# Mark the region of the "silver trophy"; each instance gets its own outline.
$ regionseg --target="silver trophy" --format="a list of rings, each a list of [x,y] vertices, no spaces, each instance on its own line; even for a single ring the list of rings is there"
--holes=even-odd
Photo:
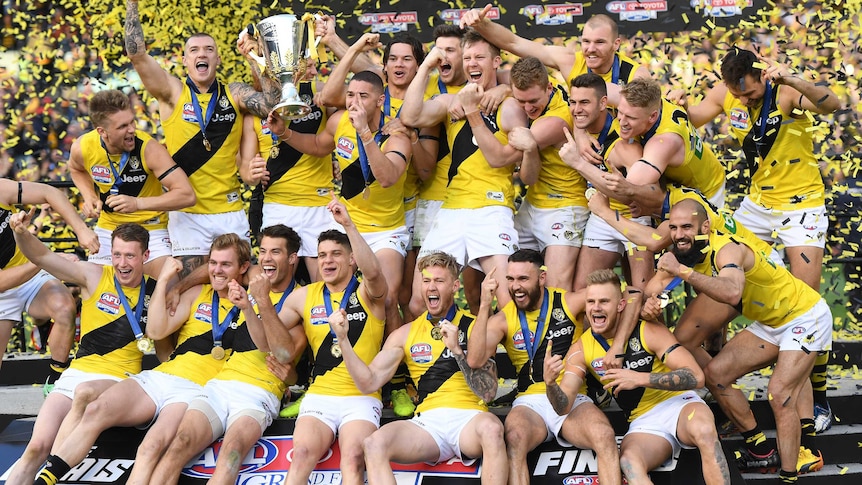
[[[308,46],[314,45],[314,41],[309,42],[309,36],[314,36],[313,25],[292,14],[280,14],[263,19],[256,25],[257,33],[263,53],[263,57],[251,54],[262,67],[263,73],[282,84],[282,93],[280,101],[274,109],[280,117],[286,121],[302,118],[311,112],[311,107],[300,99],[295,82],[305,74],[309,57],[313,55]]]

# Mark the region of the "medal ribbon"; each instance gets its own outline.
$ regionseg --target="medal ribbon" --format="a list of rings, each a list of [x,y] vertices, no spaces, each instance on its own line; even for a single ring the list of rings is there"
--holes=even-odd
[[[757,141],[761,142],[756,144],[758,154],[762,159],[763,155],[760,152],[760,143],[762,143],[764,138],[768,121],[773,98],[773,86],[766,80],[765,87],[765,91],[759,119],[760,123],[758,131],[758,139],[754,141]]]
[[[683,282],[682,278],[678,276],[675,276],[671,281],[665,288],[662,293],[669,293]]]
[[[112,194],[119,193],[119,188],[123,182],[120,176],[124,169],[130,157],[130,153],[123,151],[119,164],[119,171],[116,169],[105,144],[103,140],[100,137],[100,144],[105,151],[109,167],[114,177],[114,181],[110,190]]]
[[[442,94],[447,94],[448,92],[447,86],[445,84],[439,76],[437,81],[438,87],[439,92]]]
[[[357,130],[356,134],[359,156],[359,160],[362,173],[366,186],[368,186],[372,173],[367,154],[364,148],[364,144]],[[383,137],[382,128],[384,124],[385,115],[381,114],[378,129],[374,136],[374,142],[379,145],[381,142]]]
[[[288,286],[280,298],[278,302],[275,306],[276,313],[279,313],[287,297],[293,290],[295,286],[295,278],[292,278]]]
[[[591,332],[596,341],[600,344],[605,351],[609,350],[610,346],[606,339],[602,336],[602,335],[594,333],[591,329]]]
[[[345,289],[343,296],[338,309],[345,309],[348,304],[350,296],[355,292],[359,285],[359,281],[354,274]],[[323,298],[326,311],[328,316],[333,313],[332,305],[330,297],[330,292],[327,286],[323,285]],[[330,334],[333,340],[333,344],[337,342],[337,338],[330,327]]]
[[[545,287],[543,297],[543,302],[538,316],[537,323],[536,332],[531,338],[525,312],[518,309],[519,322],[521,327],[526,349],[531,362],[531,364],[542,339],[549,303],[549,292]]]
[[[115,274],[114,279],[114,285],[121,303],[125,311],[127,319],[137,341],[145,337],[140,326],[140,321],[142,317],[145,297],[145,288],[146,284],[145,277],[142,276],[137,304],[134,313],[131,309],[127,299],[123,291],[120,283]]]
[[[452,323],[457,311],[457,307],[454,303],[450,308],[445,316],[440,320],[441,324],[443,320],[447,321]],[[430,321],[434,318],[429,312],[426,316],[426,320]]]
[[[614,61],[612,67],[612,75],[611,84],[619,84],[620,66],[620,62],[619,57],[616,53],[614,56]],[[587,68],[587,72],[592,73],[593,72],[590,68]]]
[[[219,297],[216,291],[213,291],[212,302],[212,321],[211,319],[213,339],[215,347],[222,347],[222,337],[230,323],[236,318],[240,310],[237,306],[233,306],[223,321],[219,323]]]
[[[190,88],[191,101],[202,133],[206,140],[206,128],[215,110],[218,96],[217,81],[213,82],[208,91],[208,92],[212,94],[207,106],[206,117],[202,117],[202,110],[197,96],[200,92],[197,87],[192,81],[190,77],[186,77],[186,83]],[[216,88],[214,93],[214,88]]]

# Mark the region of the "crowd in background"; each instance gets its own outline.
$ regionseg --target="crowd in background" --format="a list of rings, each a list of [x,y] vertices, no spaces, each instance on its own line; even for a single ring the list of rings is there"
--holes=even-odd
[[[3,0],[3,33],[0,42],[0,177],[32,181],[70,181],[66,163],[73,140],[92,128],[88,118],[88,101],[94,92],[107,87],[123,89],[132,99],[140,129],[162,139],[155,100],[145,93],[122,50],[121,33],[121,3],[87,2],[87,7],[36,0]],[[858,258],[862,222],[859,213],[860,187],[860,126],[858,109],[862,87],[862,54],[858,1],[809,4],[783,2],[734,27],[675,33],[643,33],[625,38],[620,51],[648,66],[653,77],[669,88],[681,87],[700,93],[717,81],[718,56],[734,43],[754,47],[764,55],[791,64],[797,71],[830,80],[844,107],[832,116],[823,116],[816,125],[815,148],[828,189],[833,223],[826,257],[841,260]],[[725,164],[728,175],[728,205],[735,207],[747,187],[747,167],[725,124],[715,123],[705,126],[702,133]],[[221,72],[225,80],[249,80],[249,73],[233,44],[239,25],[277,11],[278,4],[229,16],[225,30],[217,35],[224,63]],[[206,16],[188,20],[189,25],[167,22],[168,18],[147,23],[160,26],[152,45],[174,55],[175,64],[180,65],[180,46],[168,44],[167,38],[182,38],[170,29],[196,30],[195,22],[208,22]],[[843,288],[824,286],[824,292],[835,292],[839,299],[854,299],[853,290],[859,291],[859,262],[832,266],[837,273],[844,269]],[[46,210],[37,221],[41,238],[69,238],[70,232]],[[857,323],[862,302],[847,301],[848,312],[835,327],[851,336],[862,334]],[[178,5],[159,5],[160,12],[142,12],[156,19]],[[552,38],[544,42],[569,45],[577,40],[573,38]],[[73,244],[57,243],[56,250],[72,250]],[[226,15],[215,7],[205,15]],[[246,186],[244,196],[248,201],[251,191]],[[325,74],[332,66],[322,66],[320,71]],[[69,189],[74,203],[77,191]]]

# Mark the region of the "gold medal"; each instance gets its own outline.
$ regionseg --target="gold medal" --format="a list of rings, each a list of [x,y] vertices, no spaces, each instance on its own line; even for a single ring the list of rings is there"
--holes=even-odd
[[[137,339],[137,347],[141,352],[145,353],[151,350],[151,344],[149,339],[144,337],[145,338],[141,338]]]
[[[597,189],[593,187],[588,187],[585,192],[585,196],[588,201],[592,198],[591,197],[597,193]]]
[[[278,145],[274,144],[271,149],[270,154],[270,159],[276,159],[278,156],[280,152]]]
[[[211,151],[212,149],[212,148],[211,144],[208,139],[204,137],[203,140],[203,144],[205,148],[207,151]]]
[[[331,355],[335,358],[341,358],[342,356],[342,351],[338,343],[334,343],[331,347]]]
[[[370,189],[369,185],[366,184],[365,188],[364,188],[362,197],[366,200],[369,199],[370,193]]]
[[[225,355],[225,351],[223,347],[219,346],[214,346],[211,351],[211,356],[216,360],[220,360],[224,359]]]

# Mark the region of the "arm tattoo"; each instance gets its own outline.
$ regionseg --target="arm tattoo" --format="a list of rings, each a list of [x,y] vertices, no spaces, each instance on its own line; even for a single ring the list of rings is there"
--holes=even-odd
[[[466,361],[466,354],[462,353],[457,355],[453,354],[454,358],[465,377],[465,379],[470,389],[486,403],[493,401],[496,396],[498,382],[496,364],[494,360],[490,358],[480,369],[474,369],[469,366]]]
[[[570,404],[567,396],[557,383],[553,383],[552,385],[546,385],[546,394],[555,411],[560,415],[564,415],[568,412]]]
[[[272,109],[274,105],[264,94],[256,90],[250,85],[243,83],[236,82],[229,85],[230,92],[236,101],[242,105],[245,105],[246,111],[265,120]]]
[[[194,271],[198,266],[205,264],[205,256],[199,255],[188,255],[184,256],[180,256],[181,261],[183,268],[179,275],[180,278],[184,278]]]
[[[125,30],[125,45],[128,55],[132,56],[146,49],[144,37],[139,15],[138,4],[136,1],[127,1],[127,6]]]
[[[674,390],[672,391],[695,389],[697,381],[691,370],[687,368],[682,368],[665,373],[656,373],[650,374],[650,387],[663,390]]]

